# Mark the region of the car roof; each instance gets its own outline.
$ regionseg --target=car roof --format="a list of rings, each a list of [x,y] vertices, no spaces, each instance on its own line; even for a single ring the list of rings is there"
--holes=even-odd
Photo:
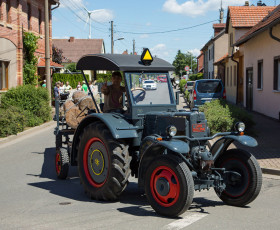
[[[175,67],[168,62],[164,60],[159,58],[153,57],[153,62],[149,65],[144,65],[141,61],[141,55],[133,55],[111,54],[90,54],[82,57],[78,62],[76,68],[78,70],[98,70],[121,71],[149,71],[153,72],[158,71],[166,72],[175,70]]]

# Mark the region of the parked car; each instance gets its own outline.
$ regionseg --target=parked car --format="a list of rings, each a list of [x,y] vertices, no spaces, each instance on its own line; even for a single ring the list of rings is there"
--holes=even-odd
[[[190,107],[191,109],[196,106],[200,106],[207,102],[209,102],[214,99],[218,99],[221,98],[226,99],[226,93],[225,89],[221,80],[217,79],[205,79],[201,80],[197,80],[194,85],[193,89],[190,92],[190,97],[189,95],[190,101]]]
[[[145,80],[143,83],[143,88],[146,90],[151,89],[156,90],[157,88],[157,83],[153,80]]]
[[[167,82],[167,77],[165,76],[158,76],[157,78],[157,82],[161,83],[162,82]]]
[[[185,90],[189,90],[188,91],[192,90],[194,85],[195,81],[187,81],[187,83],[185,85]]]

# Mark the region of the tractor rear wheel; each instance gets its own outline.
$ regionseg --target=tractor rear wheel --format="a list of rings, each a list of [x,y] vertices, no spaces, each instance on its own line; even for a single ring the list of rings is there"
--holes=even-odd
[[[219,157],[215,163],[215,167],[224,168],[226,171],[237,172],[241,177],[231,173],[227,173],[225,176],[225,182],[226,186],[225,190],[221,193],[215,189],[216,193],[222,201],[229,205],[242,207],[246,205],[253,201],[258,195],[261,189],[262,183],[262,174],[261,169],[255,157],[250,153],[244,150],[238,149],[232,149],[227,151]]]
[[[170,217],[175,217],[181,214],[187,210],[191,204],[193,199],[194,191],[194,183],[191,172],[185,162],[182,161],[182,159],[176,157],[160,156],[153,161],[148,168],[145,179],[145,190],[147,198],[149,202],[153,208],[158,214]]]
[[[60,148],[56,150],[55,161],[55,166],[57,177],[60,179],[66,179],[68,175],[69,165],[69,158],[67,150],[63,148]]]
[[[128,178],[130,174],[130,169],[129,167],[131,159],[128,152],[128,145],[118,140],[114,139],[106,126],[101,122],[96,122],[86,126],[80,137],[80,141],[78,149],[78,169],[81,181],[86,193],[91,199],[102,200],[117,200],[128,183]]]

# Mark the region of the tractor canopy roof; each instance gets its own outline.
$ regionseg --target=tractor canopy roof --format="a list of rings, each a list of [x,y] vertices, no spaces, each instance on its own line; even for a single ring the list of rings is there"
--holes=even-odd
[[[176,68],[172,65],[166,61],[159,58],[151,58],[150,64],[144,63],[140,55],[133,55],[111,54],[90,54],[82,57],[78,62],[76,66],[77,70],[97,70],[120,71],[130,71],[161,72],[165,72],[172,71]]]

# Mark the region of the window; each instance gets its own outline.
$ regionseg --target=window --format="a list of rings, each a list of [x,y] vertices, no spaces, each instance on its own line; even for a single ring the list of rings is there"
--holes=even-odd
[[[28,30],[29,30],[33,29],[31,27],[31,5],[29,2],[27,5],[27,15],[28,19],[27,17],[28,23]]]
[[[3,0],[0,0],[0,20],[3,20],[2,15],[2,4]]]
[[[229,86],[229,67],[227,67],[227,86]]]
[[[233,42],[233,33],[230,33],[230,45],[232,48]]]
[[[210,49],[208,50],[209,54],[208,57],[209,55],[209,61],[211,58],[211,50]]]
[[[230,86],[232,86],[232,65],[230,68]]]
[[[280,56],[276,57],[274,59],[274,90],[279,91],[280,91]]]
[[[0,90],[3,90],[8,89],[8,68],[9,62],[6,62],[0,61]]]
[[[237,66],[234,66],[234,86],[236,86],[237,82]]]
[[[10,9],[11,7],[10,0],[7,0],[6,3],[6,19],[7,23],[11,23],[10,14]]]
[[[39,9],[38,21],[39,25],[38,24],[39,28],[39,34],[43,33],[42,32],[41,30],[42,16],[42,11]]]
[[[263,60],[259,60],[258,63],[258,74],[257,85],[257,89],[263,89]]]

